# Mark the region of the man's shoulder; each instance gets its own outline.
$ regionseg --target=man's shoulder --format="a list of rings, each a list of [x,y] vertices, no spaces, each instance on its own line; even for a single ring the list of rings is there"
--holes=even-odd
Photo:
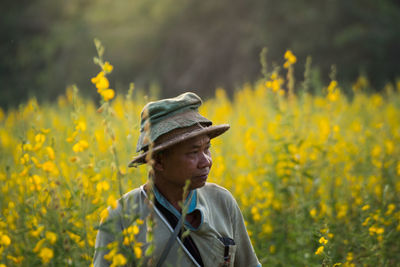
[[[117,206],[114,210],[111,206],[108,207],[109,213],[109,217],[114,217],[121,213],[123,208],[128,208],[128,210],[131,210],[136,207],[140,197],[141,193],[141,189],[142,188],[138,187],[122,195],[118,201],[117,202]]]
[[[204,186],[198,189],[197,189],[199,194],[202,195],[207,198],[213,198],[223,199],[226,201],[234,201],[234,198],[229,190],[217,184],[213,183],[209,183],[207,182]]]
[[[127,200],[127,199],[136,198],[140,196],[141,188],[142,187],[137,187],[126,193],[122,196],[122,199]]]
[[[204,186],[198,189],[198,190],[209,191],[217,191],[230,193],[229,190],[217,184],[209,182],[206,182]]]
[[[125,206],[128,210],[138,212],[144,208],[144,200],[146,197],[143,189],[141,185],[140,187],[133,189],[122,196],[118,204],[121,209],[121,206]]]

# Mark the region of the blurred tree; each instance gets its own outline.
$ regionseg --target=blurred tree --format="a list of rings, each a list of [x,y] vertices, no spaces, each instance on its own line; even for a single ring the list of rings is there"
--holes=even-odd
[[[319,68],[325,83],[329,78],[330,65],[335,64],[338,70],[338,79],[343,83],[355,80],[360,72],[366,73],[374,86],[379,89],[385,81],[393,81],[400,72],[399,58],[400,32],[400,4],[393,0],[328,0],[324,1],[312,0],[285,1],[271,0],[215,0],[137,0],[133,1],[91,0],[74,0],[64,1],[36,0],[15,2],[7,0],[0,3],[0,8],[5,11],[0,20],[0,52],[1,106],[15,105],[31,94],[44,99],[52,99],[64,90],[66,85],[76,82],[83,93],[94,96],[96,92],[88,79],[97,72],[91,58],[95,53],[92,39],[96,37],[103,41],[106,48],[106,57],[117,67],[111,78],[117,90],[127,89],[129,82],[135,81],[138,87],[148,87],[157,83],[162,89],[162,96],[171,96],[186,90],[198,91],[204,96],[211,95],[217,86],[222,86],[231,91],[244,82],[260,78],[259,54],[263,46],[268,46],[268,63],[283,64],[283,55],[286,49],[292,49],[300,61],[295,66],[299,81],[302,77],[305,60],[308,55],[312,55],[314,68]]]
[[[92,66],[90,57],[86,51],[92,49],[92,40],[88,38],[84,24],[79,19],[79,12],[84,8],[88,1],[78,0],[73,0],[60,3],[51,0],[15,1],[7,0],[0,2],[0,10],[5,10],[4,15],[0,17],[0,53],[2,60],[0,66],[0,79],[2,83],[0,94],[0,106],[7,107],[15,105],[31,96],[46,100],[52,99],[65,90],[66,85],[81,77],[82,70],[87,66]]]

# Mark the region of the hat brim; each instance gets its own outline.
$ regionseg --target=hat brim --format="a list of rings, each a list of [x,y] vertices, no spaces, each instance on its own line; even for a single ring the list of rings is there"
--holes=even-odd
[[[177,136],[165,142],[155,145],[150,152],[154,153],[159,152],[179,143],[201,135],[208,135],[210,139],[212,139],[222,134],[227,131],[231,127],[227,124],[223,124],[221,125],[209,126],[185,133]],[[146,157],[149,152],[147,151],[133,158],[133,160],[129,162],[128,167],[135,167],[142,164],[146,163]]]

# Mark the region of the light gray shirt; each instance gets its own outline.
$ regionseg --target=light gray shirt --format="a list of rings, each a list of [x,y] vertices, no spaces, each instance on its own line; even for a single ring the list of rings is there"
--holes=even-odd
[[[226,266],[249,267],[254,266],[261,266],[252,247],[244,222],[242,214],[235,200],[229,191],[215,184],[209,183],[197,190],[197,198],[196,209],[200,210],[203,220],[199,228],[190,232],[191,237],[195,243],[201,255],[205,267]],[[117,235],[131,224],[130,215],[136,214],[144,220],[150,212],[147,194],[142,186],[127,193],[122,198],[124,208],[119,204],[117,208],[113,210],[109,208],[109,216],[101,225],[107,224],[107,222],[112,222],[113,233],[99,229],[96,240],[96,249],[94,257],[94,267],[105,266],[111,265],[104,257],[109,251],[102,249],[115,240]],[[155,210],[153,235],[154,249],[152,262],[156,263],[161,255],[164,248],[170,237],[173,232],[172,228],[161,212],[154,207]],[[163,266],[180,266],[184,267],[199,266],[185,247],[179,238],[177,237],[170,250]],[[143,254],[149,244],[146,239],[146,224],[140,226],[140,231],[136,238],[137,241],[143,243]],[[226,248],[220,239],[222,237],[233,239],[235,244],[231,245]],[[226,264],[226,255],[228,249],[229,264]]]

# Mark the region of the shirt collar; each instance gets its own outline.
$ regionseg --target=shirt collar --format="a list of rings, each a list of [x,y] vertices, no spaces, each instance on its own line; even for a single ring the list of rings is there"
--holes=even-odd
[[[153,186],[153,189],[154,195],[157,200],[162,206],[168,210],[173,214],[180,220],[181,214],[159,191],[156,186]],[[197,191],[195,190],[191,190],[188,195],[185,201],[185,205],[188,205],[188,209],[187,214],[189,214],[196,210],[197,204]],[[189,224],[185,222],[185,226],[186,225],[193,230],[193,227]],[[203,221],[202,217],[201,222]],[[189,203],[187,202],[190,201]]]

